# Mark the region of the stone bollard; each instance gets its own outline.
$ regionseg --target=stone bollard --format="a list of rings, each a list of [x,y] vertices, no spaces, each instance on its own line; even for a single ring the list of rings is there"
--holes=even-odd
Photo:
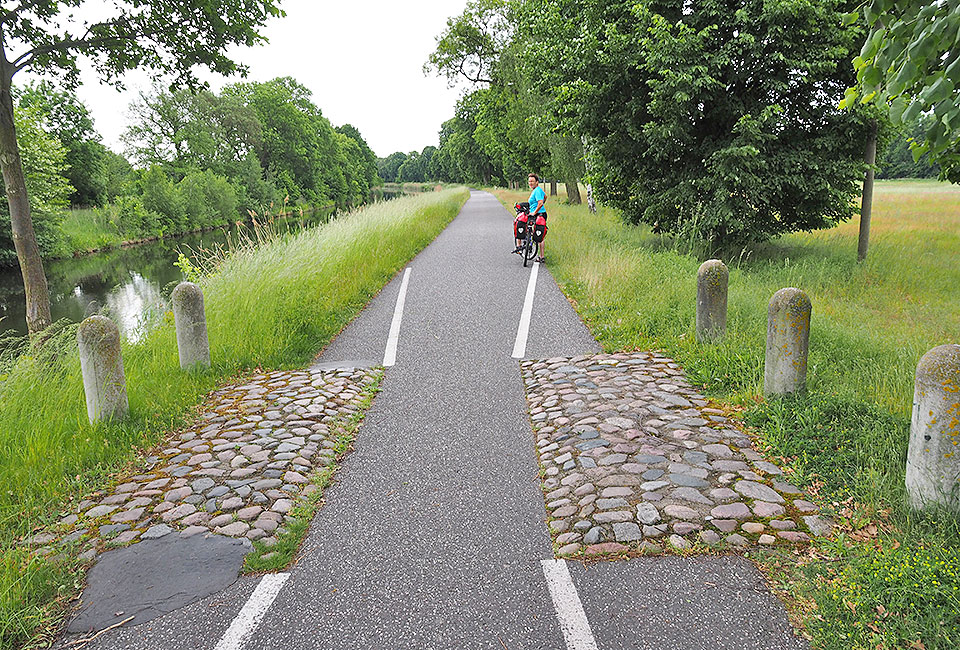
[[[775,293],[769,302],[768,311],[768,326],[765,357],[764,392],[767,395],[774,395],[801,392],[805,389],[811,312],[811,303],[808,297],[802,290],[794,288],[784,288]]]
[[[128,403],[118,327],[109,319],[102,316],[91,316],[80,324],[77,335],[81,367],[89,421],[93,423],[103,420],[123,419],[128,411]]]
[[[728,268],[719,260],[712,259],[705,262],[698,268],[697,282],[696,337],[698,341],[706,341],[721,338],[725,334],[727,305],[728,277]]]
[[[960,345],[951,344],[936,347],[926,353],[919,362],[916,373],[914,401],[906,469],[906,485],[911,505],[919,509],[936,503],[960,511]]]
[[[202,291],[196,284],[188,282],[180,282],[172,293],[172,299],[180,363],[182,369],[189,369],[199,366],[203,368],[210,368],[210,358]]]

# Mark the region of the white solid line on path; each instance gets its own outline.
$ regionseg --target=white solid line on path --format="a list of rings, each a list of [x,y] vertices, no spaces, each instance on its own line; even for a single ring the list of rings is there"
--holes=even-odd
[[[552,559],[541,561],[547,583],[565,641],[567,650],[597,650],[598,648],[585,613],[565,561]]]
[[[409,267],[405,269],[400,289],[392,322],[389,333],[383,361],[383,366],[388,367],[395,365],[401,323],[411,268]]]
[[[218,643],[214,650],[240,650],[253,634],[289,576],[287,573],[265,575],[246,603]]]
[[[514,347],[512,357],[516,359],[520,359],[524,357],[525,353],[530,323],[531,319],[534,296],[538,274],[539,263],[535,261],[530,275]]]

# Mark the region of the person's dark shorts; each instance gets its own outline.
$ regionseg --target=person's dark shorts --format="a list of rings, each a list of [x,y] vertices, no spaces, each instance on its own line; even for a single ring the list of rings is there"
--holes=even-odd
[[[534,218],[534,220],[538,217],[542,216],[546,222],[547,218],[547,214],[545,211],[540,213],[529,215]]]

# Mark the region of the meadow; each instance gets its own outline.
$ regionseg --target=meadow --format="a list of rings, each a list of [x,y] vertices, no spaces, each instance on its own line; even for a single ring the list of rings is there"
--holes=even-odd
[[[82,568],[69,553],[45,559],[21,542],[66,511],[73,500],[96,489],[124,467],[135,468],[139,456],[167,433],[190,421],[207,392],[251,370],[304,367],[416,253],[428,244],[456,216],[469,194],[462,189],[399,198],[389,202],[373,204],[300,233],[274,234],[262,231],[227,255],[214,255],[182,265],[186,273],[199,281],[204,291],[213,366],[208,372],[188,374],[180,371],[171,312],[162,314],[152,332],[137,344],[125,342],[122,349],[132,416],[122,424],[88,425],[76,344],[76,326],[65,326],[40,348],[9,349],[0,361],[0,649],[28,644],[41,645],[64,600],[75,594],[82,581]]]
[[[787,465],[795,480],[806,487],[839,523],[839,535],[799,556],[770,552],[756,557],[816,648],[960,648],[960,523],[955,513],[914,513],[907,507],[904,477],[916,363],[931,347],[960,340],[960,187],[929,181],[878,181],[867,261],[856,263],[858,220],[827,231],[793,234],[741,250],[723,260],[730,269],[727,334],[716,344],[698,344],[694,335],[696,272],[702,260],[683,252],[689,246],[651,233],[647,227],[625,225],[612,209],[590,214],[585,206],[564,205],[562,196],[551,198],[547,266],[605,351],[660,348],[674,357],[711,398],[738,412],[768,455]],[[813,303],[807,395],[788,399],[761,399],[767,304],[775,290],[795,286],[807,292]],[[527,195],[499,190],[500,200],[510,204]]]

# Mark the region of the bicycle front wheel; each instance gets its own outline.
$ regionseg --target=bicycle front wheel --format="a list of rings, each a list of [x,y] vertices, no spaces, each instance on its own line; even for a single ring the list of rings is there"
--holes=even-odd
[[[537,257],[539,250],[539,243],[535,242],[531,236],[525,241],[524,252],[524,266],[527,266],[527,263],[533,260]]]

